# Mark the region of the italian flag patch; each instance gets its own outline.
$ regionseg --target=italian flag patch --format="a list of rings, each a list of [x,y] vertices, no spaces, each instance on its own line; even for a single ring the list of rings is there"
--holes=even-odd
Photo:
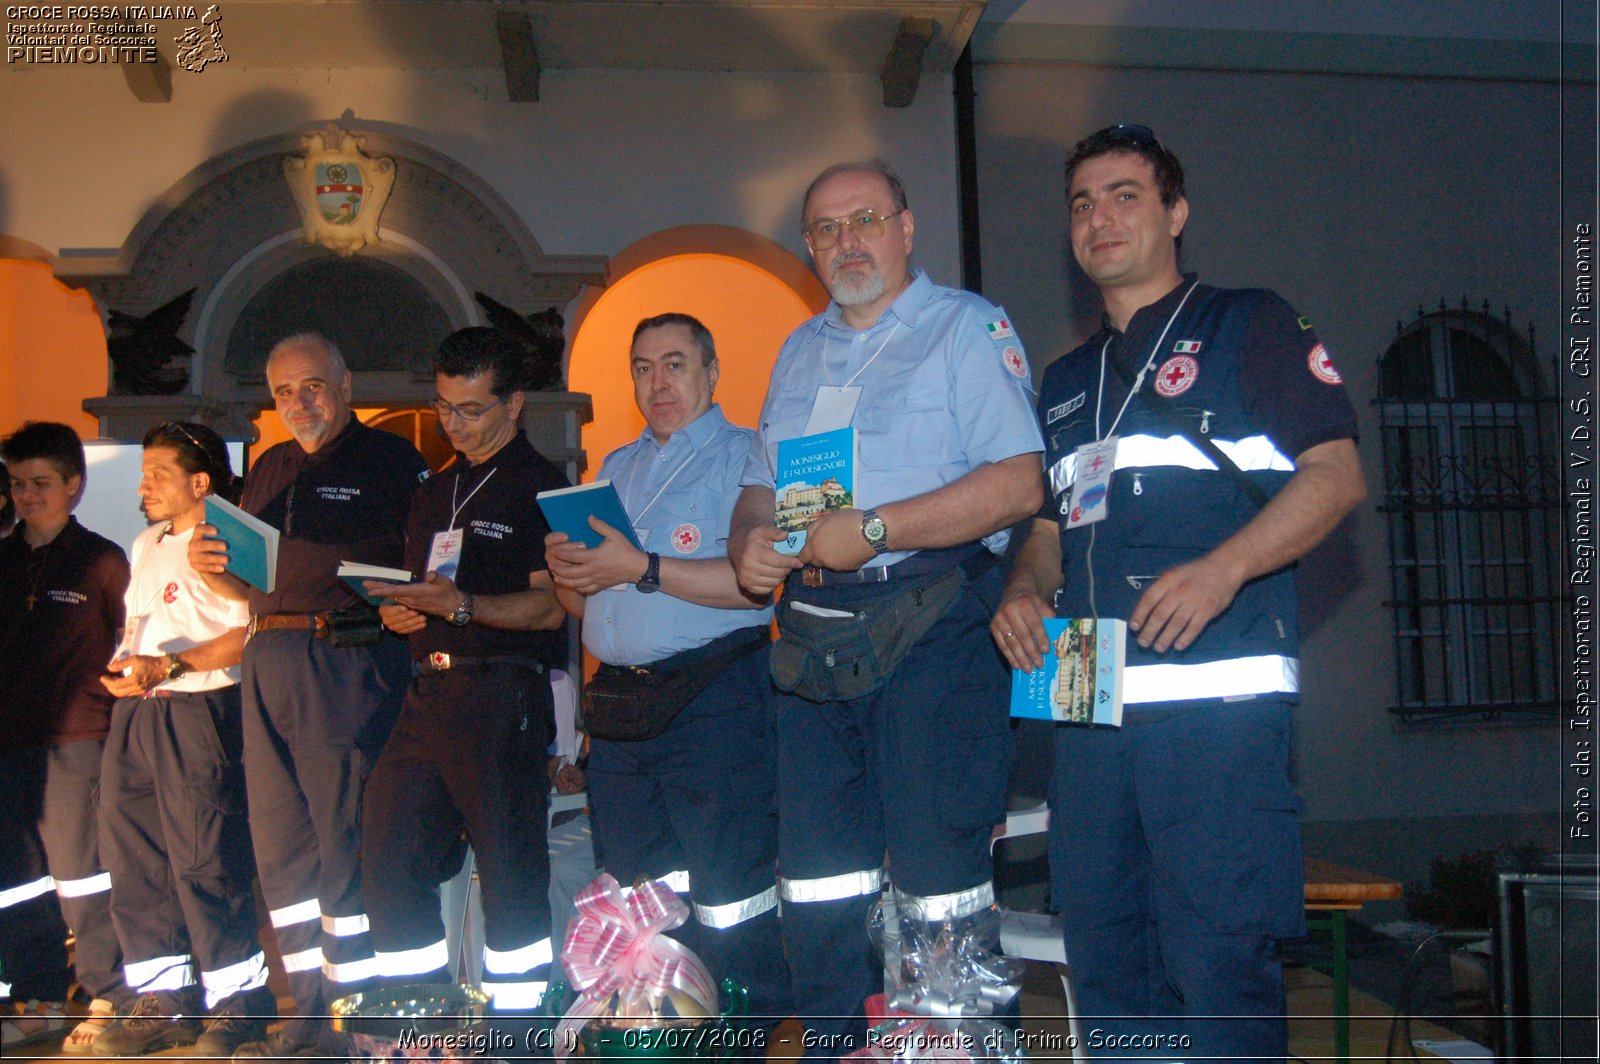
[[[1014,332],[1007,319],[1003,318],[992,322],[986,323],[985,327],[992,340],[999,340],[1014,336]]]
[[[1201,342],[1190,340],[1180,340],[1174,344],[1173,352],[1181,354],[1193,354],[1198,353],[1201,348]]]

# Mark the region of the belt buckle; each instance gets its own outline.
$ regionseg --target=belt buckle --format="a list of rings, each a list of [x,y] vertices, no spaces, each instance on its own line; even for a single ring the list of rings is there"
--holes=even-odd
[[[257,633],[259,621],[261,620],[261,616],[257,614],[251,614],[249,622],[246,629],[245,641],[248,643],[251,638]]]
[[[448,671],[452,667],[450,653],[436,651],[428,654],[426,659],[430,669],[436,672]]]
[[[817,566],[807,565],[802,571],[802,584],[808,588],[820,588],[824,586],[824,579],[821,571]]]

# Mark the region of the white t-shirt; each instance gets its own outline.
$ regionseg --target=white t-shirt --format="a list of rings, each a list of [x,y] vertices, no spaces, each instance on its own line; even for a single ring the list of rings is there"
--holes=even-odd
[[[183,651],[216,638],[231,629],[249,624],[248,604],[218,596],[188,564],[187,549],[194,530],[162,535],[168,524],[160,522],[141,533],[132,547],[131,578],[125,597],[128,631],[138,626],[130,653],[155,656]],[[241,671],[237,664],[231,668],[192,672],[158,685],[161,690],[192,692],[212,690],[239,683]]]

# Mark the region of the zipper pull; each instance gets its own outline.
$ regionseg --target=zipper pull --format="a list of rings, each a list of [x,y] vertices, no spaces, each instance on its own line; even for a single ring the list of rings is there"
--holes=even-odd
[[[1133,477],[1132,495],[1138,496],[1143,494],[1142,479],[1143,474],[1135,473]]]
[[[1199,430],[1203,434],[1209,434],[1209,420],[1213,413],[1207,410],[1203,410]]]

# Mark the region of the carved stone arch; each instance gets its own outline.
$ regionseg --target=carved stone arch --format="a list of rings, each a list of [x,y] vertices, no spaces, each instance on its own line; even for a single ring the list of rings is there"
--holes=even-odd
[[[522,313],[565,307],[584,285],[604,285],[608,263],[600,256],[547,256],[519,216],[492,187],[457,161],[403,137],[350,124],[369,154],[393,158],[397,176],[379,226],[382,242],[345,259],[303,241],[301,219],[283,172],[283,159],[301,151],[301,130],[238,146],[196,167],[157,199],[113,258],[57,260],[56,271],[64,281],[89,290],[101,307],[141,316],[194,288],[194,302],[177,336],[195,348],[186,390],[171,396],[110,396],[85,402],[108,436],[136,438],[155,419],[172,416],[196,417],[232,435],[249,435],[249,422],[268,402],[258,368],[267,351],[233,349],[245,336],[263,344],[262,331],[239,328],[280,288],[295,293],[294,274],[323,269],[337,277],[339,260],[371,290],[404,290],[405,309],[439,335],[416,338],[399,365],[390,352],[369,371],[359,340],[342,342],[354,376],[355,401],[364,406],[413,407],[431,395],[426,356],[446,331],[485,321],[471,294],[481,292]],[[398,284],[375,286],[374,276],[395,278]]]

